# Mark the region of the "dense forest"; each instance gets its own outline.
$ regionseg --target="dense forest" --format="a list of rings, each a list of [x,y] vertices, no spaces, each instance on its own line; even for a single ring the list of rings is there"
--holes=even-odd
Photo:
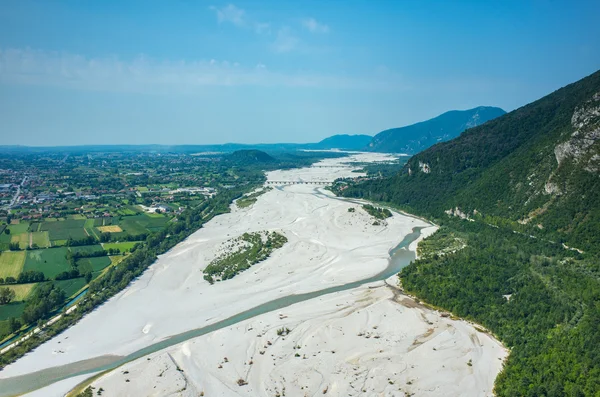
[[[345,196],[364,198],[389,204],[416,214],[428,217],[441,225],[441,229],[420,246],[422,257],[403,270],[400,276],[405,289],[428,302],[480,323],[500,338],[512,351],[496,383],[496,394],[503,396],[596,396],[600,389],[600,245],[600,181],[597,162],[600,156],[600,71],[537,101],[465,132],[454,140],[438,144],[412,157],[397,175],[354,184],[342,183],[332,189]]]
[[[503,396],[564,396],[594,395],[600,388],[600,306],[600,262],[594,257],[565,249],[559,244],[523,236],[509,229],[492,227],[483,223],[455,219],[445,221],[440,230],[428,239],[430,245],[450,233],[466,241],[466,246],[451,254],[437,254],[433,252],[405,268],[400,275],[405,290],[437,306],[444,307],[461,317],[476,321],[493,331],[511,350],[507,365],[497,380],[496,393]]]

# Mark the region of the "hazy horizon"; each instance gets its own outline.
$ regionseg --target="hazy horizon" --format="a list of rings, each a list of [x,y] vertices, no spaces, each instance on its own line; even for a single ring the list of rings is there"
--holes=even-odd
[[[495,106],[511,111],[598,70],[600,62],[600,27],[594,19],[600,12],[599,2],[534,2],[509,1],[498,4],[471,2],[346,2],[341,13],[339,4],[311,1],[290,4],[272,1],[214,2],[107,1],[103,2],[8,0],[0,3],[0,127],[3,131],[1,145],[51,146],[140,144],[185,145],[284,143],[310,143],[338,134],[367,135],[429,119],[450,110]]]

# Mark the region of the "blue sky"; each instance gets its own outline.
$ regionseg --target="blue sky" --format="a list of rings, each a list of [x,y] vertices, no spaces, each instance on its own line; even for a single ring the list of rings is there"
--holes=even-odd
[[[0,144],[53,145],[106,144],[205,144],[232,142],[311,142],[339,133],[374,135],[383,129],[415,123],[452,109],[464,109],[482,105],[498,106],[510,111],[600,69],[600,1],[341,1],[252,1],[172,0],[114,1],[2,0],[0,8]]]

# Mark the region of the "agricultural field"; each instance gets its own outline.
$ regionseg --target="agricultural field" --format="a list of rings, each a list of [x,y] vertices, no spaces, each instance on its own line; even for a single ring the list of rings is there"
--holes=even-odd
[[[106,226],[101,226],[97,227],[98,230],[103,233],[116,233],[121,232],[123,231],[120,226],[116,225],[110,225]]]
[[[131,241],[133,242],[106,243],[103,243],[102,246],[105,250],[113,249],[117,249],[122,253],[128,252],[137,244],[141,242]]]
[[[17,318],[21,316],[25,307],[25,302],[12,301],[14,302],[0,306],[0,328],[4,327],[3,326],[2,322],[12,317]]]
[[[8,288],[15,289],[16,301],[0,306],[0,340],[8,335],[8,317],[21,317],[25,304],[23,300],[38,299],[37,294],[44,291],[36,286],[54,283],[70,297],[86,286],[85,276],[64,280],[54,280],[58,274],[72,271],[75,264],[81,276],[91,272],[93,278],[100,277],[111,267],[125,259],[136,244],[144,243],[147,237],[168,227],[172,218],[207,201],[204,192],[210,191],[214,195],[245,184],[259,185],[264,178],[262,168],[238,169],[221,155],[211,156],[191,156],[187,154],[173,154],[159,156],[154,153],[72,153],[68,156],[61,152],[49,152],[42,155],[23,152],[2,157],[5,182],[20,182],[27,175],[27,182],[22,185],[18,200],[5,209],[0,209],[0,277],[15,277],[27,271],[42,272],[48,281],[25,284],[10,284]],[[72,258],[101,250],[118,250],[120,255]],[[146,213],[141,209],[142,205],[147,207],[168,206],[168,213]],[[10,251],[10,243],[18,243],[20,250]],[[36,280],[35,275],[29,275],[20,281]],[[58,277],[75,277],[75,272]],[[60,307],[53,307],[45,316]],[[198,215],[207,215],[200,210]]]
[[[26,253],[18,251],[16,252],[9,251],[5,251],[0,254],[0,277],[5,278],[11,276],[16,278],[21,272],[23,268],[25,260]]]
[[[49,234],[47,231],[43,231],[39,232],[35,231],[36,232],[31,232],[32,240],[32,245],[34,244],[41,248],[45,248],[50,246]]]
[[[56,248],[52,248],[28,251],[26,253],[25,264],[22,271],[42,271],[47,278],[53,278],[60,273],[71,270],[71,266],[66,257],[68,248],[64,247],[60,247]]]
[[[37,284],[38,283],[30,283],[26,284],[19,284],[6,286],[14,291],[16,295],[13,301],[16,302],[24,301],[29,295]]]
[[[66,220],[51,222],[46,221],[40,226],[40,231],[47,231],[49,234],[49,238],[51,242],[60,241],[64,241],[70,238],[77,240],[84,238],[88,235],[84,231],[85,220],[80,220],[68,219]]]
[[[29,247],[30,239],[30,233],[26,232],[22,233],[16,234],[11,234],[11,243],[18,243],[20,249],[25,249]]]
[[[17,224],[12,224],[8,225],[8,229],[10,230],[10,234],[13,235],[27,232],[29,229],[29,223],[27,222],[21,222]]]
[[[145,214],[142,214],[133,216],[124,217],[120,224],[123,231],[130,235],[138,235],[161,230],[165,227],[170,218],[163,215],[157,214],[158,216],[151,217]]]
[[[84,274],[89,272],[94,273],[98,272],[102,270],[111,264],[111,259],[107,256],[101,256],[103,257],[82,258],[77,260],[77,266],[81,274]]]
[[[70,297],[77,293],[80,290],[85,287],[86,283],[84,278],[76,278],[75,279],[63,280],[58,281],[54,281],[55,285],[64,290],[67,297]]]
[[[94,245],[81,246],[69,247],[68,250],[74,254],[77,253],[81,253],[83,254],[95,252],[102,251],[103,249],[102,245],[98,244],[94,244]]]

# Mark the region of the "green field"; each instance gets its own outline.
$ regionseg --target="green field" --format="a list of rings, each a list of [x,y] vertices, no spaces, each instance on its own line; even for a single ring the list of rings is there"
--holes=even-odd
[[[20,248],[21,249],[25,249],[30,246],[29,245],[29,235],[30,234],[27,232],[16,234],[11,234],[11,242],[14,243],[18,243]]]
[[[84,278],[77,278],[75,279],[63,280],[57,281],[53,281],[57,286],[65,291],[66,296],[70,297],[76,293],[86,285]]]
[[[22,314],[25,307],[25,302],[12,302],[5,305],[0,306],[0,321],[6,320],[11,317],[19,318]]]
[[[145,214],[140,214],[134,216],[124,217],[122,221],[119,224],[123,230],[125,232],[130,235],[137,235],[150,232],[162,230],[169,220],[169,218],[159,214],[151,217]]]
[[[16,295],[13,301],[17,302],[18,301],[24,301],[29,295],[33,289],[37,284],[38,283],[30,283],[28,284],[24,284],[10,285],[7,287],[11,289],[16,292],[15,293]]]
[[[116,212],[120,215],[125,216],[137,215],[136,214],[140,212],[138,211],[137,211],[131,206],[126,206],[121,208]]]
[[[106,243],[102,244],[102,245],[105,250],[114,249],[119,249],[121,253],[124,253],[130,251],[132,247],[139,243],[141,243],[140,242],[133,242],[109,243]]]
[[[103,251],[103,247],[99,244],[94,245],[70,247],[69,246],[69,250],[73,253],[88,253],[100,251]]]
[[[85,238],[87,235],[84,230],[85,220],[66,219],[66,220],[51,222],[46,221],[41,226],[40,231],[48,231],[50,240],[54,242],[56,240],[79,239]]]
[[[36,271],[41,271],[49,278],[53,278],[58,274],[62,272],[71,270],[71,267],[66,258],[67,248],[65,247],[61,247],[59,248],[51,248],[31,251],[27,251],[25,262],[23,269],[25,271],[31,270]]]
[[[95,229],[95,223],[96,219],[87,219],[84,224],[84,229],[87,233],[89,235],[96,238],[97,239],[99,239],[99,235]]]
[[[41,232],[32,232],[32,244],[37,244],[38,247],[45,248],[50,246],[49,235],[47,231],[43,231]]]
[[[82,220],[86,219],[85,216],[84,216],[80,214],[75,214],[71,215],[68,215],[68,218],[71,219],[78,220]]]
[[[22,223],[8,225],[8,229],[10,230],[11,234],[11,235],[23,233],[27,232],[29,229],[29,223],[27,222],[20,222]]]
[[[77,260],[77,264],[80,274],[84,274],[88,272],[98,272],[102,270],[111,264],[111,260],[107,255],[102,257],[84,258]]]
[[[11,252],[5,251],[0,254],[0,277],[5,278],[11,276],[16,278],[22,271],[25,260],[26,252]]]

